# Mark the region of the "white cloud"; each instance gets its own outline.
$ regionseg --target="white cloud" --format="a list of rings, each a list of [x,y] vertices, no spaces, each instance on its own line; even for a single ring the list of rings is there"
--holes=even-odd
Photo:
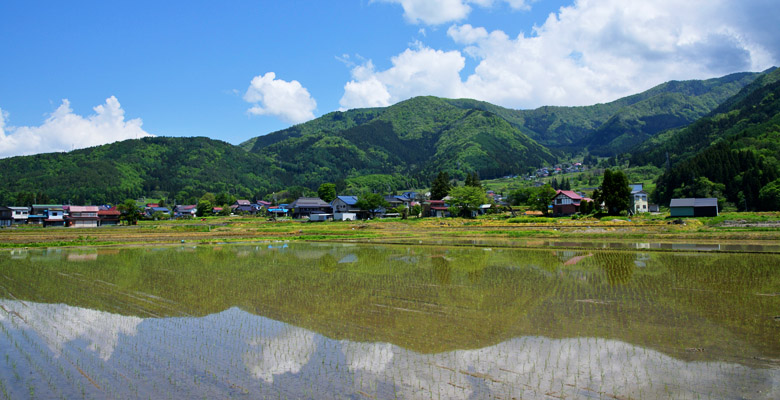
[[[67,99],[63,99],[61,105],[39,126],[23,126],[19,127],[7,126],[6,120],[8,113],[0,110],[0,157],[62,151],[99,145],[127,139],[154,136],[141,129],[142,121],[138,118],[125,121],[124,112],[119,102],[115,97],[111,95],[104,104],[92,108],[97,113],[86,117],[75,114],[70,107],[70,103]]]
[[[464,0],[382,0],[386,2],[400,4],[404,10],[404,17],[411,23],[423,23],[431,25],[436,25],[447,22],[462,20],[470,13],[471,9]]]
[[[459,86],[455,83],[460,81],[459,71],[463,69],[465,64],[465,58],[457,51],[440,51],[421,46],[416,49],[408,49],[404,52],[392,58],[392,67],[384,71],[376,71],[371,61],[356,67],[352,71],[353,80],[345,84],[345,92],[339,103],[343,109],[362,107],[386,106],[407,98],[420,94],[432,94],[447,97],[457,97],[459,93]]]
[[[644,90],[666,81],[676,79],[701,79],[741,71],[758,71],[770,67],[780,59],[780,25],[766,17],[760,25],[747,15],[765,15],[776,11],[768,0],[752,0],[738,3],[725,0],[698,0],[682,3],[675,0],[660,0],[652,2],[627,2],[620,0],[581,0],[550,15],[542,25],[534,28],[531,35],[520,34],[514,38],[499,30],[494,31],[466,24],[449,27],[447,34],[463,49],[445,52],[420,45],[405,51],[392,59],[392,67],[378,72],[368,63],[353,69],[353,80],[346,85],[342,107],[377,105],[369,87],[376,88],[389,103],[420,95],[475,98],[514,108],[530,108],[545,105],[585,105],[609,101]],[[478,62],[473,71],[463,71],[465,55]],[[512,2],[513,6],[525,6],[527,2]],[[483,1],[478,4],[486,6],[493,2]]]
[[[444,23],[462,20],[468,16],[472,9],[468,4],[474,4],[481,7],[492,7],[496,3],[500,3],[503,1],[489,0],[379,0],[384,2],[400,4],[404,10],[404,18],[411,23],[418,24],[438,25]],[[502,0],[514,9],[522,9],[526,10],[529,8],[525,0]]]
[[[254,105],[247,112],[256,115],[267,115],[274,116],[290,123],[301,123],[315,118],[313,111],[316,109],[316,102],[305,88],[296,80],[288,82],[277,78],[274,72],[269,72],[264,75],[259,75],[253,78],[244,96],[244,100]]]

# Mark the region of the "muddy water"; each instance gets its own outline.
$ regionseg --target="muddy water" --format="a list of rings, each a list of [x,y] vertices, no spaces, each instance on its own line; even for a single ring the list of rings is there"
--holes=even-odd
[[[0,398],[422,398],[780,398],[780,273],[777,255],[585,250],[546,250],[283,243],[248,246],[212,246],[156,248],[13,251],[0,254]]]

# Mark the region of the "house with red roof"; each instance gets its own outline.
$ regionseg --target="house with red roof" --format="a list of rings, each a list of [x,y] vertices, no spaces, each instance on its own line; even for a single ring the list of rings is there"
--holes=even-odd
[[[587,201],[586,199],[573,191],[569,190],[558,190],[553,199],[553,216],[567,216],[575,214],[579,212],[580,205],[583,200]]]
[[[121,214],[117,207],[99,207],[98,214],[99,222],[98,220],[99,226],[112,225],[119,225],[120,221],[120,216]]]

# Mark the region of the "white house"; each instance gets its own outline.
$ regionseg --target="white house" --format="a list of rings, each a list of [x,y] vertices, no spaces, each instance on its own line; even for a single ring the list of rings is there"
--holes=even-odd
[[[648,212],[649,210],[648,196],[647,192],[643,190],[643,184],[639,183],[640,184],[631,184],[630,206],[629,211],[633,214]]]

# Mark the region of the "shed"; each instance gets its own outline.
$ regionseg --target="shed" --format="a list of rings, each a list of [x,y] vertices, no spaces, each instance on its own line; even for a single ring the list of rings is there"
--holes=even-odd
[[[319,222],[331,220],[333,219],[333,214],[325,213],[312,212],[309,217],[309,220],[313,222],[319,221]]]
[[[333,214],[333,218],[334,220],[345,221],[352,221],[357,220],[357,213],[345,212],[343,213],[337,212]]]
[[[718,216],[718,209],[717,198],[683,198],[681,199],[672,199],[670,203],[670,213],[671,217],[703,217]]]

